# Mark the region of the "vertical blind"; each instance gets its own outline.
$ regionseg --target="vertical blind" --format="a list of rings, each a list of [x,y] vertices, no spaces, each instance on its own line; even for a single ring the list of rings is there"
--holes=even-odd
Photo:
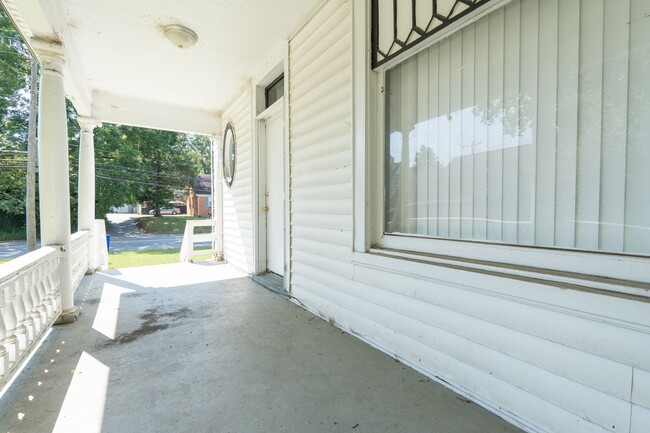
[[[386,72],[385,232],[471,240],[483,240],[513,244],[650,254],[650,17],[650,0],[516,0],[458,31]]]

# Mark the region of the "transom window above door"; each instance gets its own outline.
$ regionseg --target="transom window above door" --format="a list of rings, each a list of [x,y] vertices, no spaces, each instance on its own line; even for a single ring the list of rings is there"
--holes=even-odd
[[[270,84],[265,88],[265,108],[268,108],[281,98],[283,97],[284,93],[284,74],[282,74]]]

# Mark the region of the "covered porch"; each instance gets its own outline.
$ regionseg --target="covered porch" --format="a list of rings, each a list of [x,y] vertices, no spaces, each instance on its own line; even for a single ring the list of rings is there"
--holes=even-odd
[[[3,433],[40,432],[253,432],[514,432],[519,430],[484,409],[278,295],[259,286],[240,271],[225,263],[205,262],[99,272],[83,279],[74,300],[83,312],[74,326],[55,327],[0,403],[0,423]]]
[[[647,433],[650,419],[650,157],[648,146],[650,75],[650,0],[449,0],[429,1],[329,0],[219,0],[112,2],[93,0],[0,0],[40,64],[39,154],[41,249],[0,267],[0,386],[11,380],[21,365],[28,366],[0,402],[0,432],[251,431],[486,432],[516,430],[498,417],[530,432]],[[103,222],[95,219],[95,129],[102,122],[206,135],[212,140],[213,206],[213,256],[228,264],[189,264],[113,273],[102,270],[106,255]],[[75,107],[80,125],[78,227],[71,230],[66,96]],[[284,298],[260,287],[248,278],[274,274]],[[55,321],[71,322],[80,317],[74,325],[50,328]],[[180,43],[168,37],[180,32]]]

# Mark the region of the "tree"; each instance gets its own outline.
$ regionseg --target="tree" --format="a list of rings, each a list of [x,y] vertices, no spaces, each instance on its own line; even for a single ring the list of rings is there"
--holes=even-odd
[[[105,124],[95,130],[96,178],[96,218],[103,218],[113,208],[129,203],[135,203],[140,187],[137,178],[140,166],[138,149],[128,145],[125,141],[124,126],[109,124]]]
[[[124,127],[125,141],[128,145],[138,149],[140,154],[139,177],[143,181],[136,197],[140,202],[148,202],[154,209],[156,216],[160,216],[160,208],[187,190],[197,173],[202,168],[200,151],[196,150],[197,139],[190,139],[184,134],[166,131],[129,127]]]
[[[210,171],[210,141],[207,137],[173,132],[141,128],[124,125],[105,124],[95,130],[96,172],[96,213],[98,218],[104,217],[111,209],[128,203],[145,202],[153,206],[155,211],[159,212],[160,207],[183,195],[197,174]]]
[[[198,174],[207,174],[211,173],[211,142],[208,136],[189,134],[184,134],[185,138],[187,141],[187,151],[190,157],[196,160],[198,170]]]
[[[26,150],[28,130],[29,86],[30,62],[29,52],[4,11],[0,8],[0,226],[6,227],[21,228],[25,225]]]

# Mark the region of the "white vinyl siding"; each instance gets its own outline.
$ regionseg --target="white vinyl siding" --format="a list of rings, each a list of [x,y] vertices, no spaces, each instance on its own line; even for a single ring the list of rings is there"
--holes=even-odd
[[[386,135],[386,232],[537,246],[571,248],[619,253],[650,254],[650,152],[647,145],[650,120],[650,27],[644,17],[650,10],[650,0],[515,0],[386,71],[386,109],[388,120]]]
[[[252,199],[252,141],[251,134],[252,110],[251,89],[246,87],[241,93],[229,106],[223,113],[222,122],[224,129],[228,122],[232,122],[234,129],[236,141],[236,164],[234,178],[231,189],[223,185],[223,230],[225,258],[230,263],[248,273],[253,273],[253,227],[252,218],[253,214]]]
[[[349,2],[330,1],[289,42],[289,107],[291,170],[291,270],[292,292],[297,296],[317,282],[319,273],[333,273],[351,278],[352,218],[352,148],[351,133],[352,25]]]
[[[610,295],[496,273],[467,270],[455,265],[439,265],[374,254],[353,252],[353,229],[352,28],[351,1],[329,0],[289,42],[288,96],[289,100],[291,247],[291,295],[302,305],[390,355],[471,397],[474,401],[534,432],[604,433],[609,432],[645,433],[650,411],[650,304],[632,296]],[[414,222],[415,230],[436,230],[516,240],[519,235],[516,225],[501,224],[501,219],[518,215],[519,205],[504,206],[490,198],[495,194],[519,197],[518,164],[505,164],[522,157],[516,137],[503,131],[508,126],[498,121],[485,125],[473,118],[450,124],[437,114],[467,103],[471,89],[475,103],[494,115],[517,100],[520,85],[531,87],[531,79],[520,80],[519,38],[522,8],[517,0],[474,28],[473,73],[464,77],[473,84],[465,89],[448,89],[408,109],[415,120],[431,115],[440,120],[417,133],[423,136],[440,127],[432,147],[449,159],[453,133],[469,148],[486,149],[467,162],[459,160],[455,167],[439,166],[431,159],[412,176],[414,184],[436,181],[441,187],[424,191],[414,190],[414,199],[437,203],[426,208],[428,214],[489,215],[486,221],[469,226],[460,219],[452,225],[447,217]],[[569,99],[557,107],[570,113],[560,118],[556,143],[573,143],[566,147],[557,145],[555,158],[568,163],[556,165],[555,189],[559,191],[559,173],[574,167],[561,181],[573,186],[565,203],[575,196],[577,101],[562,86],[575,90],[578,77],[575,58],[557,64],[557,69],[566,70],[558,84],[558,100]],[[427,82],[448,83],[452,74],[451,65],[440,62],[458,49],[473,52],[458,35],[417,54],[420,69],[428,68]],[[576,32],[569,24],[580,10],[573,4],[558,21],[559,32]],[[557,47],[570,53],[578,49],[579,40]],[[462,172],[472,172],[474,181],[462,183]],[[481,141],[476,144],[460,122],[471,122],[467,129]],[[453,206],[439,198],[458,197]],[[461,184],[451,189],[451,174]],[[488,54],[502,60],[484,62]],[[499,37],[479,38],[486,31]],[[424,86],[424,78],[418,79],[414,88]],[[554,231],[570,230],[555,224]],[[492,169],[508,165],[508,171]],[[498,184],[498,192],[486,187]],[[502,95],[493,105],[493,95]]]

